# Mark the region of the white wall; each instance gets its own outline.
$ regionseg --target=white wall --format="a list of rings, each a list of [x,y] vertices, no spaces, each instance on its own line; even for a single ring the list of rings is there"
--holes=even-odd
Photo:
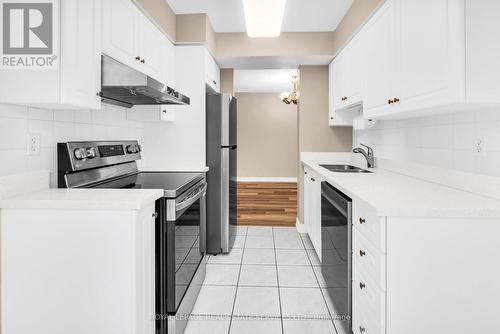
[[[57,167],[56,150],[57,142],[88,140],[105,140],[138,139],[142,144],[143,132],[143,123],[127,121],[125,108],[103,104],[101,111],[75,110],[56,111],[1,104],[0,105],[0,176],[30,171],[47,170],[51,172],[51,186],[56,186],[55,172]],[[39,155],[28,156],[28,133],[41,134],[41,151]]]
[[[401,120],[379,121],[373,129],[353,131],[353,143],[355,147],[362,143],[372,146],[376,157],[413,162],[434,166],[493,176],[500,176],[500,108],[489,110],[472,111],[452,114],[437,115],[420,118]],[[477,152],[476,143],[479,138],[484,144],[482,152]]]

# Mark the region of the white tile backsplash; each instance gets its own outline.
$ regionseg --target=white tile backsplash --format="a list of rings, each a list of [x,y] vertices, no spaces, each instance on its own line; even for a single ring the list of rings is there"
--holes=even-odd
[[[362,143],[373,146],[376,157],[417,163],[479,174],[494,176],[500,176],[500,108],[483,110],[471,111],[401,120],[392,120],[380,121],[371,129],[353,131],[353,141],[355,147]],[[477,152],[477,142],[480,138],[483,144],[482,152]]]
[[[56,186],[56,170],[57,166],[56,151],[57,142],[95,140],[104,140],[117,139],[132,140],[137,139],[143,143],[143,123],[130,121],[126,117],[126,109],[109,105],[104,105],[101,111],[77,110],[50,110],[20,106],[0,104],[0,153],[3,157],[0,164],[0,176],[32,171],[47,170],[51,173],[50,179],[52,187]],[[28,137],[29,133],[41,135],[41,150],[39,155],[28,155]]]

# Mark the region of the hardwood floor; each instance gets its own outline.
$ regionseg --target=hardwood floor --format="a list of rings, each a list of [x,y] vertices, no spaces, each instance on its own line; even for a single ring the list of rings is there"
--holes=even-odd
[[[238,182],[237,187],[237,223],[243,225],[266,226],[295,226],[297,211],[297,183],[253,182]]]

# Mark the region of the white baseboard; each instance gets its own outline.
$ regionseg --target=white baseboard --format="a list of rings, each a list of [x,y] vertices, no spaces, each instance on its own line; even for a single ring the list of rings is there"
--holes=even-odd
[[[305,225],[300,223],[298,216],[296,219],[296,229],[298,230],[299,234],[306,234],[307,232]]]
[[[285,183],[292,182],[297,182],[297,178],[295,177],[237,177],[237,181],[240,182],[281,182]]]

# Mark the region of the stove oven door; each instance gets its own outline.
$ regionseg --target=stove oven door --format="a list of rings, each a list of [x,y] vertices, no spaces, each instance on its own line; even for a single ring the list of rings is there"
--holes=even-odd
[[[163,315],[159,320],[157,334],[167,333],[167,325],[171,328],[171,324],[166,323],[165,315],[176,315],[180,319],[191,312],[204,279],[205,273],[204,253],[205,241],[205,201],[206,183],[202,182],[176,199],[166,199],[162,201],[159,218],[157,225],[157,313]],[[175,332],[183,333],[183,321],[176,320]]]

